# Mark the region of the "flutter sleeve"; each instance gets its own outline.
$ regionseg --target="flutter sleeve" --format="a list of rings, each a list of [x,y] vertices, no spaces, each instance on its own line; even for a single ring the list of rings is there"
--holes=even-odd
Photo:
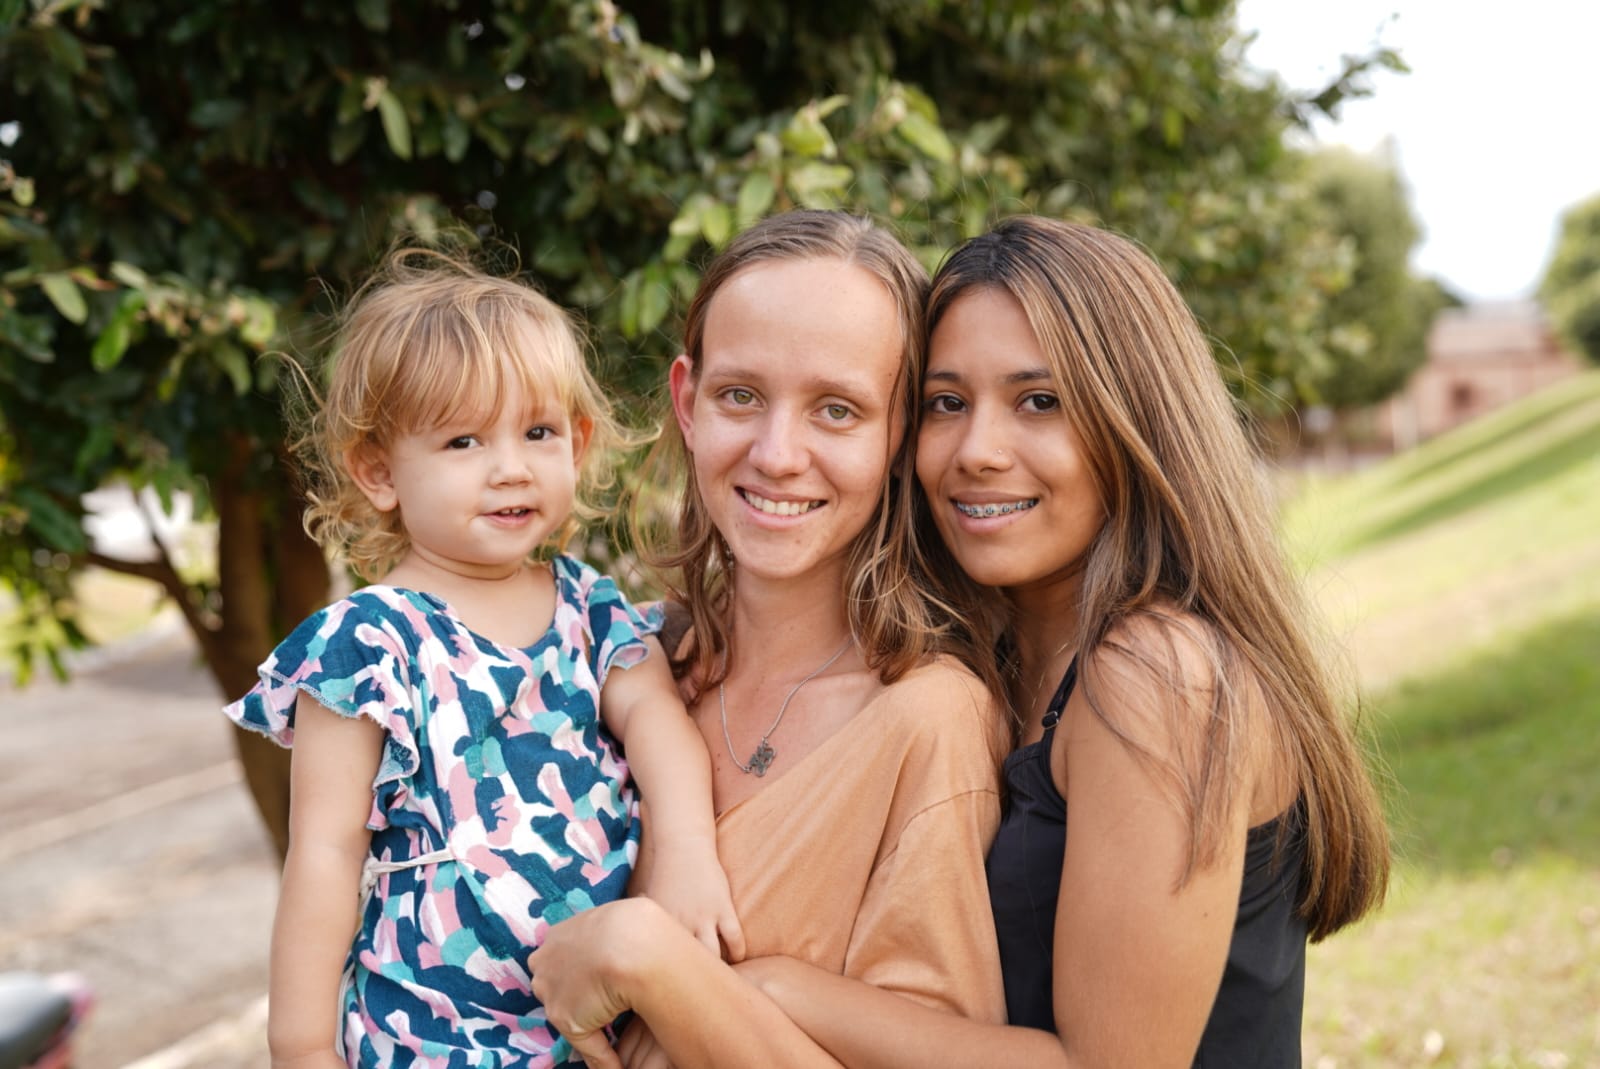
[[[373,785],[375,800],[372,826],[376,831],[388,825],[382,812],[399,801],[386,784],[404,790],[421,763],[416,728],[415,662],[409,615],[420,610],[395,590],[380,594],[362,590],[308,618],[278,646],[258,670],[259,681],[243,698],[223,708],[225,715],[244,728],[259,732],[286,748],[293,745],[297,697],[302,691],[339,716],[370,718],[385,731],[385,748]]]
[[[645,639],[660,632],[663,625],[663,610],[659,604],[651,605],[643,611],[635,607],[620,590],[613,579],[567,557],[564,561],[583,593],[583,616],[590,643],[591,668],[598,684],[603,687],[609,671],[614,667],[626,669],[644,660],[650,652]]]

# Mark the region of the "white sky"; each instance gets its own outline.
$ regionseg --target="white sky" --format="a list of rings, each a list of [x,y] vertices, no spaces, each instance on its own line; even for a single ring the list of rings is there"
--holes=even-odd
[[[1239,0],[1239,26],[1259,34],[1247,54],[1253,66],[1276,71],[1293,89],[1321,88],[1338,71],[1340,54],[1365,52],[1375,38],[1399,50],[1411,74],[1378,73],[1373,80],[1375,96],[1345,104],[1337,124],[1321,123],[1316,130],[1319,140],[1371,151],[1389,138],[1425,233],[1412,258],[1418,273],[1440,277],[1464,298],[1481,300],[1528,296],[1544,272],[1563,209],[1600,191],[1600,65],[1594,53],[1600,38],[1600,2],[1584,0]]]

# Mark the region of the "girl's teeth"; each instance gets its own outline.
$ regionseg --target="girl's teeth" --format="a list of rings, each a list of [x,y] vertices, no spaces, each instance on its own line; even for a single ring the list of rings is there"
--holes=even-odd
[[[1030,509],[1037,504],[1037,499],[1028,499],[1022,501],[996,504],[968,505],[957,503],[956,507],[965,515],[975,518],[984,518],[1009,514]]]

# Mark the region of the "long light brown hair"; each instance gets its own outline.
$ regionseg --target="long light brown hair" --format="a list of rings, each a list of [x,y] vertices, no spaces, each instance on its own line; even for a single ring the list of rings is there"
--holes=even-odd
[[[705,327],[711,304],[728,281],[754,265],[784,261],[835,260],[862,268],[879,280],[895,304],[904,356],[894,384],[893,416],[906,431],[895,453],[885,458],[887,476],[875,511],[848,550],[844,598],[852,634],[863,647],[868,665],[891,683],[932,652],[952,652],[976,668],[984,660],[949,625],[950,613],[931,596],[926,574],[917,566],[910,512],[897,506],[899,472],[910,449],[910,429],[917,405],[924,339],[921,313],[928,286],[927,271],[896,237],[870,220],[836,211],[802,210],[771,216],[743,232],[707,265],[685,318],[684,347],[694,376],[700,374]],[[670,416],[646,464],[644,485],[676,485],[669,504],[676,523],[667,531],[640,510],[634,513],[643,560],[654,569],[669,599],[688,609],[689,642],[674,654],[674,669],[702,692],[722,677],[731,636],[729,623],[735,567],[703,503],[692,463],[676,422]]]
[[[515,388],[534,401],[550,397],[577,423],[586,422],[591,428],[571,515],[553,536],[553,546],[563,550],[583,523],[603,515],[592,497],[611,483],[617,450],[635,441],[614,419],[610,407],[587,367],[579,333],[567,313],[528,284],[481,270],[464,251],[404,246],[393,251],[346,305],[332,349],[325,390],[313,386],[309,375],[299,375],[302,430],[293,443],[310,503],[304,519],[307,532],[369,582],[393,568],[411,545],[397,508],[383,513],[374,508],[348,473],[347,460],[355,450],[387,447],[397,435],[432,427],[461,415],[493,412]]]
[[[1264,714],[1301,790],[1306,841],[1299,907],[1313,940],[1321,939],[1382,902],[1389,865],[1388,831],[1355,734],[1311,635],[1311,616],[1280,552],[1261,478],[1238,413],[1190,310],[1155,262],[1127,239],[1090,227],[1025,216],[1008,219],[954,251],[936,275],[926,313],[928,334],[961,295],[986,289],[1004,292],[1019,302],[1048,361],[1106,504],[1108,519],[1085,555],[1079,617],[1079,655],[1087,698],[1106,724],[1147,759],[1156,759],[1093,700],[1095,653],[1114,649],[1166,674],[1175,695],[1185,685],[1175,659],[1160,660],[1116,642],[1116,626],[1134,619],[1197,629],[1214,681],[1203,750],[1196,760],[1163,769],[1191,818],[1190,851],[1180,882],[1215,857],[1224,836],[1224,821],[1245,782],[1249,717]],[[935,567],[954,566],[946,551],[930,546]],[[933,523],[924,499],[915,508],[920,523]]]

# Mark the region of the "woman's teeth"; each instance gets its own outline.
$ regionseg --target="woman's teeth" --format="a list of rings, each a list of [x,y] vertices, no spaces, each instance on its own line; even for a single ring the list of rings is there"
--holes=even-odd
[[[739,492],[746,502],[765,514],[780,516],[793,516],[803,514],[821,506],[823,501],[772,501],[745,489]]]

